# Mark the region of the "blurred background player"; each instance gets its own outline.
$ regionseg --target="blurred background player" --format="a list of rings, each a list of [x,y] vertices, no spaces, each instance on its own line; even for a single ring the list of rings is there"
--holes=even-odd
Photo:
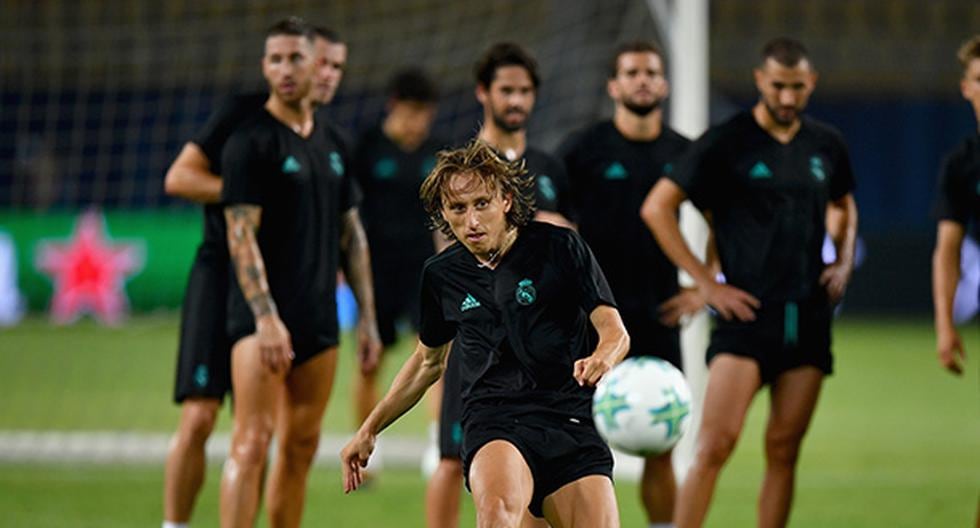
[[[230,390],[230,363],[231,345],[226,336],[226,308],[229,262],[224,215],[219,203],[222,188],[221,171],[221,153],[228,136],[249,117],[260,111],[268,97],[268,92],[232,96],[222,103],[192,140],[185,144],[166,174],[165,189],[168,194],[203,204],[204,219],[203,237],[190,272],[183,304],[174,400],[182,406],[180,421],[170,445],[165,466],[164,487],[164,528],[179,528],[189,523],[197,496],[204,480],[206,462],[205,445],[213,430],[224,395]],[[348,49],[334,30],[315,26],[316,71],[310,96],[314,102],[322,108],[332,100],[342,78]]]
[[[399,71],[388,81],[386,115],[381,124],[366,131],[359,140],[354,153],[354,172],[364,196],[360,208],[372,255],[371,259],[379,331],[383,346],[390,347],[397,341],[398,321],[406,320],[416,332],[418,320],[418,285],[424,261],[434,253],[434,243],[427,216],[418,198],[419,187],[435,163],[435,154],[442,144],[429,136],[437,112],[438,90],[432,78],[422,69],[413,67]],[[364,421],[379,399],[377,382],[381,364],[379,360],[368,370],[360,369],[356,372],[353,385],[354,417],[358,426]],[[372,459],[372,472],[378,469],[379,449]]]
[[[345,493],[358,488],[362,482],[361,468],[366,464],[380,432],[410,409],[442,374],[450,341],[454,342],[462,379],[464,468],[477,512],[478,526],[517,527],[528,511],[561,527],[615,527],[620,525],[611,481],[612,455],[596,430],[591,417],[591,400],[595,383],[626,354],[629,342],[603,274],[584,241],[573,231],[533,220],[533,202],[523,164],[508,162],[483,141],[475,140],[462,149],[440,152],[436,167],[424,182],[420,194],[434,225],[459,242],[427,261],[422,279],[420,339],[415,352],[406,362],[388,392],[341,453]],[[589,335],[590,323],[600,336],[597,344]]]
[[[735,447],[753,396],[766,384],[770,384],[770,411],[765,433],[766,468],[758,505],[758,525],[767,528],[787,525],[794,490],[796,466],[802,441],[812,418],[824,377],[832,372],[831,331],[832,306],[840,300],[851,277],[858,215],[852,194],[854,182],[849,156],[839,131],[802,115],[818,77],[801,42],[779,37],[765,44],[754,75],[760,99],[750,111],[741,113],[704,133],[675,171],[657,183],[642,212],[667,256],[692,276],[703,299],[719,313],[706,356],[710,369],[695,460],[679,490],[674,519],[679,528],[703,525],[719,473]],[[695,257],[683,241],[677,222],[678,207],[685,198],[710,216],[718,256],[727,284],[717,283],[715,273]],[[824,266],[821,247],[826,233],[835,242],[837,261]]]
[[[534,219],[568,227],[574,224],[565,168],[559,160],[547,153],[528,145],[526,130],[528,120],[533,109],[540,80],[537,60],[526,50],[516,43],[504,42],[491,45],[475,63],[474,72],[476,83],[475,94],[483,109],[483,122],[476,137],[494,148],[504,158],[511,161],[522,159],[533,182],[533,194],[537,210]],[[430,480],[426,491],[427,517],[430,528],[438,528],[457,525],[460,493],[463,471],[459,453],[462,440],[461,417],[461,404],[457,396],[460,391],[456,360],[450,350],[446,375],[443,380],[439,429],[440,462]],[[441,239],[440,250],[449,242]],[[438,244],[441,237],[436,233]]]
[[[230,257],[238,282],[229,291],[228,328],[232,342],[232,381],[235,400],[234,426],[229,457],[225,465],[221,487],[221,526],[252,526],[257,512],[266,455],[274,433],[277,437],[277,451],[265,494],[270,526],[299,526],[305,500],[306,478],[318,445],[321,423],[335,372],[339,334],[335,294],[338,259],[343,253],[346,274],[360,306],[359,328],[368,329],[369,339],[359,340],[358,348],[375,350],[360,357],[377,356],[381,344],[377,336],[367,242],[356,209],[359,193],[328,127],[317,126],[309,96],[317,66],[312,28],[293,17],[273,26],[266,35],[262,71],[271,91],[264,108],[231,134],[222,155],[225,183],[223,191]]]
[[[960,335],[955,326],[953,315],[953,304],[960,276],[961,250],[968,227],[972,222],[974,229],[980,228],[980,134],[974,133],[947,155],[939,179],[935,216],[938,220],[937,239],[933,257],[932,278],[937,359],[944,368],[957,375],[962,374],[966,353]],[[975,35],[961,46],[957,55],[963,70],[960,86],[962,97],[971,104],[976,118],[980,124],[980,35]]]
[[[691,142],[663,123],[663,104],[669,92],[662,51],[652,42],[634,41],[619,45],[609,65],[607,91],[615,104],[613,120],[599,122],[570,136],[559,150],[567,169],[580,231],[606,273],[625,325],[631,337],[630,356],[657,356],[681,369],[679,321],[681,317],[698,311],[704,304],[693,290],[680,290],[676,266],[664,255],[640,215],[641,204],[657,180],[672,170]],[[668,526],[672,519],[676,482],[669,452],[645,458],[640,491],[650,526]]]

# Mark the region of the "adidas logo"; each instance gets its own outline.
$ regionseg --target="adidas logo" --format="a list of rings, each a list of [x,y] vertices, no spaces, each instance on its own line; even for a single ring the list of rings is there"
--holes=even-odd
[[[287,174],[298,173],[301,169],[301,164],[292,156],[288,156],[285,160],[282,165],[282,172]]]
[[[464,299],[461,304],[460,308],[461,312],[464,312],[481,306],[480,302],[474,298],[471,294],[467,293],[466,297]]]
[[[628,173],[624,166],[619,162],[614,162],[605,170],[604,174],[604,178],[608,180],[622,180],[627,178]]]
[[[750,170],[749,174],[752,179],[758,179],[771,178],[772,174],[770,170],[767,165],[763,161],[759,161]]]

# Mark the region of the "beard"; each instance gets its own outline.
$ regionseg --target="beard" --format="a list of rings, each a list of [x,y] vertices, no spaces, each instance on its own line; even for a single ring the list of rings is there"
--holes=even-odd
[[[650,103],[640,104],[628,99],[622,101],[625,108],[632,113],[640,117],[644,117],[661,107],[662,99],[657,99]]]
[[[506,114],[499,114],[495,112],[492,112],[492,118],[495,125],[508,133],[513,133],[525,129],[527,118],[527,114],[522,114],[524,118],[517,122],[508,122],[505,117]]]
[[[770,116],[779,126],[787,127],[793,124],[799,116],[799,110],[793,107],[791,117],[787,118],[781,117],[780,112],[779,113],[780,107],[776,107],[770,106],[767,102],[763,101],[763,104]]]

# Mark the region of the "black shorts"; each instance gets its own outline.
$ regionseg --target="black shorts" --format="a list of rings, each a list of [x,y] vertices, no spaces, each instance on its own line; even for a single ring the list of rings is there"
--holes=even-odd
[[[439,420],[439,445],[441,458],[460,459],[462,455],[462,446],[463,434],[461,422],[462,418],[461,383],[461,376],[458,355],[451,350],[448,358],[446,370],[443,376],[443,392]]]
[[[806,365],[816,367],[829,376],[833,371],[833,357],[831,349],[831,328],[832,308],[824,295],[818,295],[804,301],[794,302],[763,302],[763,306],[756,312],[756,320],[751,322],[725,321],[717,318],[705,360],[710,363],[717,354],[728,353],[753,359],[758,363],[763,383],[771,383],[783,372]]]
[[[230,373],[230,357],[231,343],[226,332],[226,303],[229,275],[228,251],[202,244],[198,249],[190,273],[183,303],[174,395],[174,401],[178,403],[189,397],[201,397],[222,399],[231,388]]]
[[[463,467],[467,488],[470,489],[469,472],[474,457],[481,447],[495,440],[504,440],[515,446],[522,455],[532,474],[534,490],[528,509],[535,517],[543,517],[543,502],[545,498],[566,485],[587,476],[602,475],[612,480],[613,460],[610,450],[598,433],[591,419],[523,412],[517,409],[499,407],[479,412],[470,413],[464,426]]]
[[[656,319],[645,313],[621,312],[621,316],[630,339],[630,349],[627,357],[639,357],[650,356],[664,359],[682,371],[682,359],[679,328],[673,328],[665,326]]]
[[[419,284],[423,266],[428,255],[394,255],[381,250],[375,252],[372,247],[372,270],[378,328],[382,342],[387,348],[397,341],[397,323],[401,320],[406,320],[417,333],[419,326]]]

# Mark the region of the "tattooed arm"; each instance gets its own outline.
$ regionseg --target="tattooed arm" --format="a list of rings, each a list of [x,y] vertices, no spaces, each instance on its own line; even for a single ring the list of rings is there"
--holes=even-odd
[[[357,302],[359,315],[358,326],[358,356],[362,372],[367,373],[373,372],[378,366],[382,346],[377,326],[370,258],[366,235],[356,208],[351,208],[343,214],[340,244],[342,256],[341,261],[346,279],[354,294]]]
[[[241,290],[255,317],[256,333],[263,363],[274,372],[283,372],[289,369],[293,355],[290,334],[279,317],[276,306],[269,289],[262,256],[257,241],[256,234],[261,220],[261,207],[247,204],[237,204],[225,207],[225,214],[230,255]]]

